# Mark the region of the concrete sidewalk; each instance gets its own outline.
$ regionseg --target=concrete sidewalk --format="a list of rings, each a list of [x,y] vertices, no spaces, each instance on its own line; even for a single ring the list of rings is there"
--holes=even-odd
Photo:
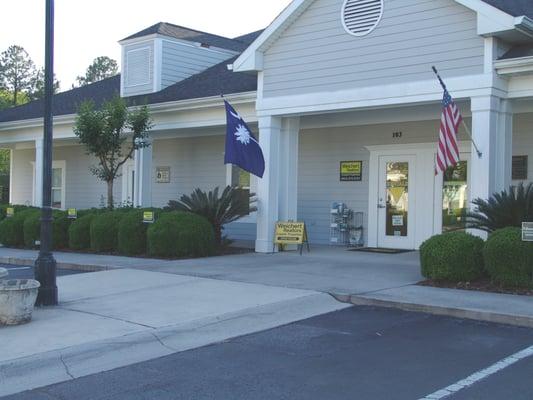
[[[175,261],[68,253],[56,253],[57,261],[68,267],[89,265],[93,268],[132,268],[188,276],[208,278],[227,281],[252,283],[271,286],[311,290],[333,294],[340,300],[354,304],[376,305],[488,321],[533,327],[533,297],[415,286],[422,279],[417,252],[390,255],[347,251],[339,248],[324,246],[313,246],[311,253],[300,256],[293,252],[273,254],[257,254],[253,253],[231,256]],[[10,260],[20,263],[32,263],[37,252],[0,248],[0,262]]]
[[[58,277],[60,303],[58,307],[36,308],[32,323],[25,325],[0,328],[0,396],[6,395],[111,369],[257,332],[348,307],[327,294],[302,290],[129,269],[107,271]]]

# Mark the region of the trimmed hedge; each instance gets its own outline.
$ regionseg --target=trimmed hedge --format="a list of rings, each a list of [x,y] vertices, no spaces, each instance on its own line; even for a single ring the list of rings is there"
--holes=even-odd
[[[124,212],[118,211],[109,211],[96,215],[93,219],[90,226],[90,231],[91,249],[97,252],[112,252],[116,251],[118,242],[117,238],[118,234],[118,228],[120,221],[125,214]]]
[[[52,245],[54,249],[63,249],[68,247],[68,230],[71,222],[68,218],[67,212],[55,210],[53,211],[52,232],[52,238],[53,242]],[[37,212],[25,219],[23,226],[24,240],[24,244],[26,248],[36,248],[35,242],[40,240],[41,216],[41,212]]]
[[[92,221],[96,215],[84,213],[84,215],[78,218],[72,222],[69,228],[68,234],[69,238],[69,247],[74,250],[85,250],[91,248],[91,243],[90,228]]]
[[[500,285],[510,287],[532,287],[533,256],[533,244],[529,242],[523,242],[521,238],[521,228],[510,227],[497,230],[490,235],[483,252],[486,268],[493,282]]]
[[[215,240],[213,228],[209,222],[204,218],[195,214],[176,211],[162,214],[156,222],[149,227],[147,232],[148,244],[148,254],[157,257],[204,257],[214,254],[215,250]]]
[[[474,280],[484,275],[483,250],[484,242],[481,238],[462,232],[452,232],[434,236],[423,243],[420,248],[420,257],[422,270],[422,274],[425,278],[440,281],[452,281],[457,282]]]
[[[159,211],[155,209],[134,209],[126,213],[121,220],[118,227],[118,250],[121,254],[128,255],[138,255],[146,253],[147,241],[147,230],[149,224],[143,223],[143,215],[144,211],[153,211],[157,221]]]
[[[24,240],[24,224],[25,220],[33,215],[38,215],[40,210],[33,208],[26,208],[21,211],[15,210],[15,213],[13,217],[3,219],[0,223],[0,243],[7,247],[23,247],[25,243]]]

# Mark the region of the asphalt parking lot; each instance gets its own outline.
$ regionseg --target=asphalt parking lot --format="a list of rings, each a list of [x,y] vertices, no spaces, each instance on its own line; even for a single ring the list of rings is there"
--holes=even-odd
[[[532,399],[533,358],[527,357],[491,375],[480,378],[467,387],[439,398],[436,393],[488,368],[494,370],[494,364],[533,345],[533,330],[529,329],[372,307],[353,307],[345,310],[324,315],[255,334],[117,369],[6,397],[13,400],[75,399],[79,400],[144,399],[318,399],[349,399],[390,400],[438,398],[491,400],[509,398],[515,400]]]

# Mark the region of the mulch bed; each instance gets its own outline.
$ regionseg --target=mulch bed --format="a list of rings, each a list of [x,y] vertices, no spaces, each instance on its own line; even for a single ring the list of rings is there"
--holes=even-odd
[[[489,278],[482,278],[478,280],[469,282],[453,282],[426,280],[420,282],[416,285],[443,288],[447,288],[465,290],[496,293],[530,296],[533,296],[533,289],[524,288],[522,289],[501,287],[492,283]]]

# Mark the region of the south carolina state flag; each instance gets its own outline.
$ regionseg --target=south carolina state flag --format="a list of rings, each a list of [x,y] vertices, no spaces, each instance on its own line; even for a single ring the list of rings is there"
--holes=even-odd
[[[226,110],[227,128],[225,150],[225,158],[224,163],[236,165],[252,174],[262,178],[265,170],[265,163],[263,154],[260,145],[243,119],[228,102],[224,100]]]

